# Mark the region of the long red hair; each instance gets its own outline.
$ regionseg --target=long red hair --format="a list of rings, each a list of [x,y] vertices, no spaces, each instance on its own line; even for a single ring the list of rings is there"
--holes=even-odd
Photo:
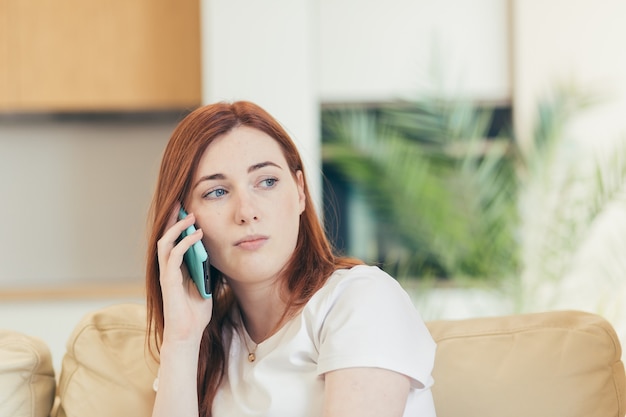
[[[157,252],[157,242],[165,232],[169,216],[178,202],[184,202],[189,195],[193,178],[204,151],[214,139],[238,126],[247,126],[260,130],[276,140],[281,147],[294,179],[297,171],[302,171],[304,183],[305,209],[300,217],[299,234],[294,252],[284,271],[285,278],[283,292],[286,298],[288,308],[285,315],[297,310],[307,302],[316,291],[320,289],[333,271],[340,268],[348,268],[363,262],[359,260],[335,256],[317,215],[309,192],[301,158],[294,143],[279,123],[263,109],[250,102],[240,101],[233,103],[218,103],[198,108],[183,119],[174,131],[164,153],[149,217],[150,235],[148,243],[146,278],[148,321],[148,334],[154,335],[149,344],[158,351],[163,336],[164,320],[162,294],[160,285]],[[236,301],[220,272],[211,266],[212,276],[217,278],[213,294],[213,316],[203,335],[200,350],[198,376],[198,397],[201,416],[210,416],[212,403],[226,368],[226,339],[234,327],[230,314]]]

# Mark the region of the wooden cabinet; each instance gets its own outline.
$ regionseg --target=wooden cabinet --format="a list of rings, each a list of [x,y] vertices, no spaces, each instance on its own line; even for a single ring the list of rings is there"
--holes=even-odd
[[[128,111],[163,110],[196,107],[201,101],[200,17],[199,0],[0,0],[0,112],[39,111]]]

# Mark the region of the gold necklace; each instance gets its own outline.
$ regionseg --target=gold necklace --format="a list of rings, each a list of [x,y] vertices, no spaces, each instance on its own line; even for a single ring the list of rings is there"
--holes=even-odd
[[[249,348],[248,343],[247,331],[243,336],[244,343],[248,352],[248,360],[251,364],[252,363],[256,360],[256,356],[255,354],[258,347],[258,344],[255,343],[254,349],[252,350]],[[245,332],[245,329],[242,330]]]
[[[255,362],[256,358],[256,351],[259,345],[257,342],[256,344],[249,335],[245,327],[243,316],[240,310],[240,319],[241,327],[238,332],[243,341],[248,352],[248,361],[251,363]],[[275,331],[270,331],[260,340],[264,341]],[[251,350],[248,345],[248,337],[253,344],[254,342],[254,349]],[[279,328],[279,325],[286,320],[284,316],[279,322],[275,328]],[[243,330],[244,334],[241,333]]]

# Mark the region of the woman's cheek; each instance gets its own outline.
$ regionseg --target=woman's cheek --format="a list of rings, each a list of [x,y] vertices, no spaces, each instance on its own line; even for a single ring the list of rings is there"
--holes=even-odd
[[[205,239],[203,239],[203,243],[206,249],[209,256],[209,261],[211,265],[212,265],[216,268],[221,270],[220,260],[221,258],[219,251],[215,245],[205,241]]]

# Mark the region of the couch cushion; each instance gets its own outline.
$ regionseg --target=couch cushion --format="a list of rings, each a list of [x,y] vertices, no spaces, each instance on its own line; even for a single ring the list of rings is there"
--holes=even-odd
[[[144,305],[136,304],[119,304],[90,313],[84,317],[76,327],[67,343],[67,350],[62,362],[62,369],[58,386],[59,405],[52,415],[57,416],[79,417],[120,416],[147,417],[151,415],[155,395],[152,385],[157,373],[157,365],[145,347],[146,337],[146,309]]]
[[[46,344],[40,339],[14,331],[0,329],[0,416],[23,417],[48,417],[53,403],[55,390],[55,378],[50,350]]]
[[[435,383],[433,391],[438,417],[522,417],[595,417],[624,417],[625,380],[620,343],[612,326],[600,316],[583,312],[567,311],[450,321],[434,321],[427,324],[438,346],[434,370]]]

